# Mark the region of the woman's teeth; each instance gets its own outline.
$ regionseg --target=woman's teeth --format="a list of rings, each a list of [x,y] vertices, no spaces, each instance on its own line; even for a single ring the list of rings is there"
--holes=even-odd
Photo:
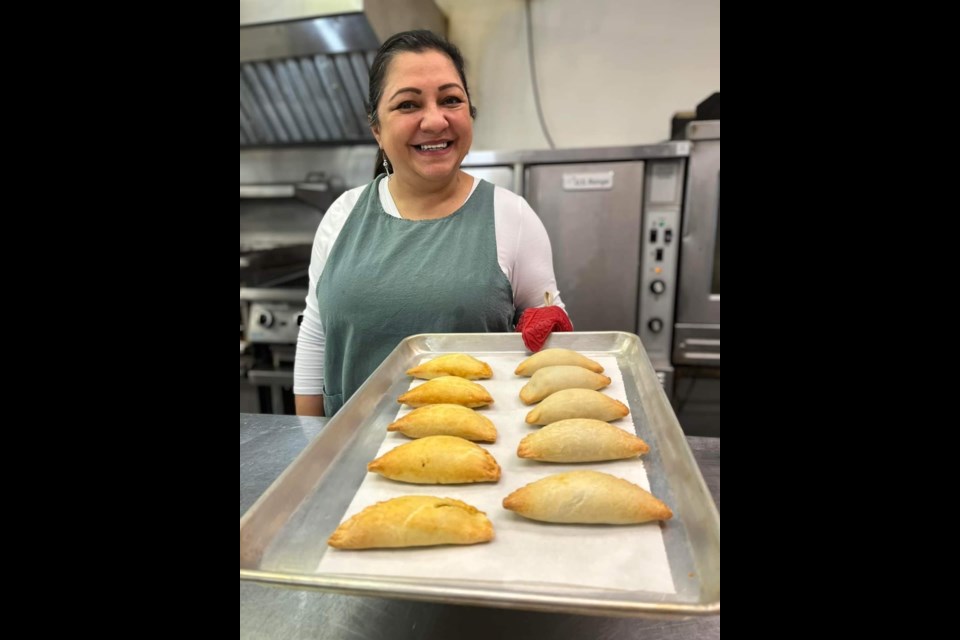
[[[423,151],[440,150],[447,148],[449,142],[443,142],[443,143],[431,145],[418,145],[418,148]]]

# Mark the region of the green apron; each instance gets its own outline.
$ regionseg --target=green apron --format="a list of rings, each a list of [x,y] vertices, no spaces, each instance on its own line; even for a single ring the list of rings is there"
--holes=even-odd
[[[510,332],[515,314],[512,287],[498,264],[494,215],[494,185],[481,180],[464,206],[445,218],[430,220],[407,220],[386,214],[378,197],[381,175],[364,190],[331,249],[316,290],[326,340],[324,364],[324,396],[325,416],[332,417],[404,337],[421,333],[474,332]]]

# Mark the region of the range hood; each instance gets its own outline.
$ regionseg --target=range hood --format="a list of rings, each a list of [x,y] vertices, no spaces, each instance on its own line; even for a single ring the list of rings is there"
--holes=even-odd
[[[368,72],[376,51],[385,39],[396,32],[418,28],[429,29],[441,35],[446,34],[446,18],[432,0],[308,0],[298,4],[308,15],[282,15],[271,0],[245,0],[240,5],[240,148],[300,145],[369,143],[373,141],[367,122],[365,103],[368,93]]]

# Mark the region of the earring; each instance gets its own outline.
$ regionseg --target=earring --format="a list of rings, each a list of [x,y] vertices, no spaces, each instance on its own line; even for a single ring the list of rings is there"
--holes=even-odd
[[[385,155],[382,164],[387,175],[389,177],[390,173],[389,164],[387,159]]]

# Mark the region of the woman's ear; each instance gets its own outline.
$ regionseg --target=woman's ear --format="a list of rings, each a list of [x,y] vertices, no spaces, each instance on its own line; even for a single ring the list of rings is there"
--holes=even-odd
[[[383,147],[382,146],[380,135],[380,129],[378,125],[370,126],[370,129],[379,146]]]

